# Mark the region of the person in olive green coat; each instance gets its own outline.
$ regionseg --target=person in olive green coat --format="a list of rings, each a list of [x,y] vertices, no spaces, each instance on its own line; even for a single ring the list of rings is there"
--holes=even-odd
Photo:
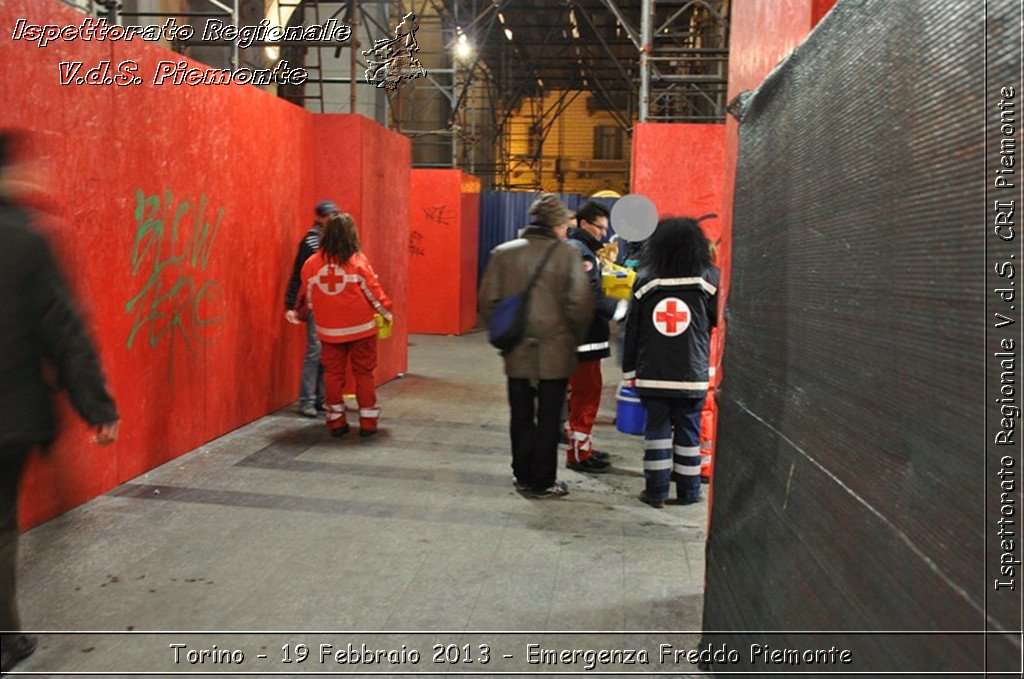
[[[569,377],[577,367],[577,347],[590,324],[593,314],[593,299],[576,250],[558,239],[557,230],[564,230],[573,215],[555,195],[544,194],[530,208],[531,223],[518,239],[502,244],[493,250],[482,280],[478,300],[481,315],[486,324],[501,300],[522,292],[550,249],[554,248],[530,294],[523,340],[504,357],[511,417],[510,428],[515,487],[535,498],[560,497],[568,493],[567,484],[556,482],[559,423]]]

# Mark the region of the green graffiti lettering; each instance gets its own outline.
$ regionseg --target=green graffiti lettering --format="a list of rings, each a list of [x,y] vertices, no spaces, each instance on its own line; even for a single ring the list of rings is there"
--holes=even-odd
[[[135,191],[136,205],[134,212],[136,229],[131,258],[131,274],[146,277],[136,292],[125,304],[125,312],[132,315],[133,323],[127,339],[127,346],[130,350],[143,330],[150,346],[155,348],[163,341],[173,342],[173,337],[180,336],[190,353],[197,357],[196,344],[212,341],[202,330],[221,321],[224,316],[213,313],[217,304],[223,302],[219,282],[212,280],[198,280],[207,266],[224,214],[224,208],[220,207],[212,223],[207,217],[207,195],[200,196],[196,210],[188,200],[176,201],[170,189],[166,189],[162,197],[158,194],[148,195],[140,188]],[[206,315],[200,314],[200,306],[203,302]]]

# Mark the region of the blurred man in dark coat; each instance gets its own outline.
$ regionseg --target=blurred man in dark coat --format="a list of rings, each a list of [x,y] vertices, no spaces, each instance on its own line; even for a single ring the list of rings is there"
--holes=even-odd
[[[47,447],[57,436],[57,415],[50,396],[55,387],[65,389],[75,410],[94,428],[94,440],[102,445],[115,441],[118,434],[118,413],[106,386],[96,353],[46,239],[30,227],[30,215],[13,203],[12,135],[0,131],[0,631],[0,671],[6,672],[35,650],[36,639],[17,632],[20,628],[16,603],[15,580],[18,536],[17,491],[26,460],[35,447]]]

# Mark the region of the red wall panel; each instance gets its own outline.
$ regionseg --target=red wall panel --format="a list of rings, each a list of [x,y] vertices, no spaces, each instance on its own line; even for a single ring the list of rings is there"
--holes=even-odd
[[[631,191],[645,195],[654,202],[660,216],[684,216],[697,217],[710,213],[720,214],[722,210],[723,173],[725,125],[698,124],[638,123],[634,128],[632,152],[633,164]],[[709,220],[703,223],[710,237],[717,240],[717,220]]]
[[[6,36],[0,42],[0,62],[9,68],[0,82],[0,126],[28,130],[38,177],[51,215],[40,224],[50,235],[93,332],[122,419],[122,440],[107,449],[93,446],[83,424],[66,411],[67,431],[47,458],[31,461],[21,496],[21,525],[35,524],[296,399],[305,332],[283,322],[283,294],[298,242],[311,223],[314,202],[325,197],[352,204],[370,254],[402,318],[405,307],[409,141],[357,116],[315,116],[256,88],[244,86],[60,86],[57,63],[81,59],[87,68],[101,60],[138,60],[140,75],[151,77],[157,60],[181,58],[150,43],[55,42],[43,49],[9,40]],[[22,17],[33,23],[79,24],[84,15],[54,0],[5,0],[0,3],[0,25],[11,26]],[[382,345],[381,380],[405,370],[404,321],[399,320],[396,336]]]
[[[362,247],[379,277],[384,290],[393,300],[394,324],[391,338],[378,343],[377,382],[381,383],[407,371],[409,231],[409,198],[411,147],[409,139],[357,114],[313,115],[313,164],[319,199],[333,199],[356,219]]]
[[[410,331],[431,334],[460,334],[475,326],[476,280],[480,183],[478,179],[457,169],[418,169],[412,171],[410,202]]]

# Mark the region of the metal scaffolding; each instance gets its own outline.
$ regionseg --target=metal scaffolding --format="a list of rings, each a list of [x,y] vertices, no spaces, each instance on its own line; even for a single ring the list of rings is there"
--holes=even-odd
[[[321,25],[334,18],[353,28],[348,42],[307,44],[258,41],[242,51],[233,42],[192,39],[171,43],[171,48],[204,61],[225,62],[234,70],[241,67],[268,68],[281,58],[309,72],[305,85],[279,85],[277,95],[316,112],[360,112],[412,138],[414,167],[461,167],[482,177],[486,185],[507,188],[537,188],[538,178],[559,170],[544,159],[544,144],[560,115],[582,93],[589,95],[588,105],[607,112],[628,137],[635,121],[722,122],[726,114],[729,0],[196,0],[171,4],[193,12],[136,11],[145,0],[63,0],[68,4],[119,23],[145,22],[160,17],[176,17],[185,21],[218,17],[237,25],[267,18],[283,27]],[[411,12],[421,29],[417,36],[425,77],[409,80],[395,90],[377,89],[363,79],[367,63],[361,52],[380,38],[393,37],[395,28]],[[461,40],[473,48],[460,56],[455,49]]]

